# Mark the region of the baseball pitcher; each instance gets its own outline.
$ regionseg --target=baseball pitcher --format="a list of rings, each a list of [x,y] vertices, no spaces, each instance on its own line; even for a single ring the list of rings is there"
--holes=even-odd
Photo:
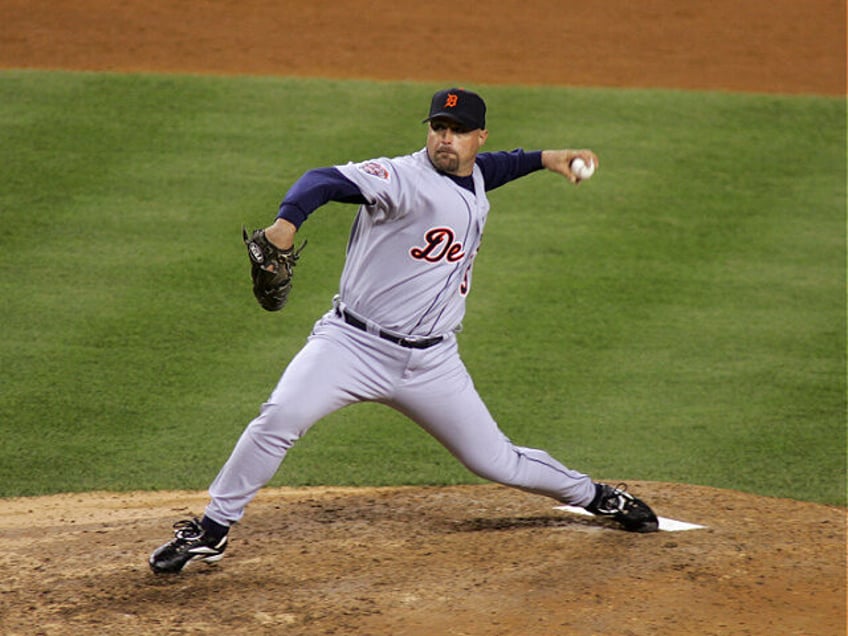
[[[289,449],[321,418],[351,403],[366,401],[382,403],[409,417],[448,449],[469,470],[485,479],[548,497],[614,519],[628,532],[656,532],[659,520],[646,504],[621,488],[595,482],[587,475],[567,467],[543,450],[517,446],[499,428],[476,389],[459,355],[457,338],[472,285],[472,271],[489,211],[487,192],[543,168],[578,183],[581,177],[570,166],[575,157],[595,168],[599,158],[590,150],[480,152],[487,139],[486,106],[479,94],[455,87],[435,93],[427,118],[426,146],[412,154],[390,158],[384,157],[307,171],[289,188],[273,225],[243,236],[250,261],[254,295],[265,310],[280,310],[288,299],[300,250],[295,249],[295,234],[312,213],[331,200],[359,206],[351,230],[339,290],[330,308],[316,323],[303,349],[292,359],[267,401],[243,432],[230,457],[210,486],[210,501],[202,518],[177,521],[173,538],[152,553],[148,562],[155,573],[177,573],[190,561],[216,562],[224,555],[230,527],[241,519],[249,502],[275,474]]]

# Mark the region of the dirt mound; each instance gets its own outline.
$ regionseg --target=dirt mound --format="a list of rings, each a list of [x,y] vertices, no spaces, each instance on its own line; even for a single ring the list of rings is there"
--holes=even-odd
[[[650,501],[661,515],[704,525],[706,529],[641,535],[625,533],[600,520],[555,510],[549,500],[495,485],[436,488],[322,489],[265,489],[252,505],[244,521],[231,532],[232,543],[219,565],[191,565],[179,576],[155,576],[145,562],[150,551],[169,537],[172,521],[203,512],[206,493],[151,493],[66,495],[5,500],[0,522],[3,550],[0,554],[0,627],[3,634],[177,634],[181,633],[462,635],[551,634],[843,634],[845,626],[845,511],[824,506],[683,485],[636,483],[631,488]]]

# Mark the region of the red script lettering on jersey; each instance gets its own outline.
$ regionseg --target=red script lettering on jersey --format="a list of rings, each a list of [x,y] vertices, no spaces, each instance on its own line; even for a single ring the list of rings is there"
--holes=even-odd
[[[415,247],[411,249],[409,253],[415,259],[434,263],[443,259],[449,262],[456,262],[464,258],[465,254],[461,242],[455,242],[455,233],[451,228],[441,227],[430,229],[425,235],[425,240],[427,244],[423,247]]]

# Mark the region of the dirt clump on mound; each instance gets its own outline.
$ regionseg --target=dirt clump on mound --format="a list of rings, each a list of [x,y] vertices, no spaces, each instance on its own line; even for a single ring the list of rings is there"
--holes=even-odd
[[[635,483],[630,486],[654,505],[660,515],[706,526],[702,529],[641,535],[625,533],[603,520],[560,511],[547,499],[494,485],[420,488],[341,489],[265,489],[252,504],[245,519],[231,531],[231,546],[217,565],[191,564],[179,575],[155,576],[145,563],[149,552],[168,537],[168,528],[175,519],[202,513],[206,493],[151,493],[67,495],[5,500],[0,521],[2,582],[0,586],[0,630],[4,635],[233,633],[238,634],[510,635],[545,634],[776,634],[819,635],[845,633],[845,510],[681,484]]]

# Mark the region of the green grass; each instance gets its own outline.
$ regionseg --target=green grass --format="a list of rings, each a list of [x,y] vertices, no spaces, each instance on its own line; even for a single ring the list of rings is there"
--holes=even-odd
[[[518,444],[543,446],[567,464],[599,477],[684,482],[845,505],[845,296],[845,101],[833,98],[480,86],[490,105],[488,149],[591,146],[602,158],[597,177],[575,189],[554,175],[538,173],[490,194],[493,207],[477,266],[462,341],[462,353],[484,398],[504,429]],[[0,73],[0,323],[0,496],[106,489],[205,488],[336,290],[353,207],[331,204],[313,216],[300,232],[310,240],[297,273],[293,300],[281,315],[262,312],[252,299],[240,228],[266,225],[293,179],[310,167],[411,151],[423,145],[422,117],[435,85],[416,84],[9,71]],[[475,482],[473,477],[413,424],[379,405],[356,405],[321,421],[292,452],[273,484],[419,484]]]

